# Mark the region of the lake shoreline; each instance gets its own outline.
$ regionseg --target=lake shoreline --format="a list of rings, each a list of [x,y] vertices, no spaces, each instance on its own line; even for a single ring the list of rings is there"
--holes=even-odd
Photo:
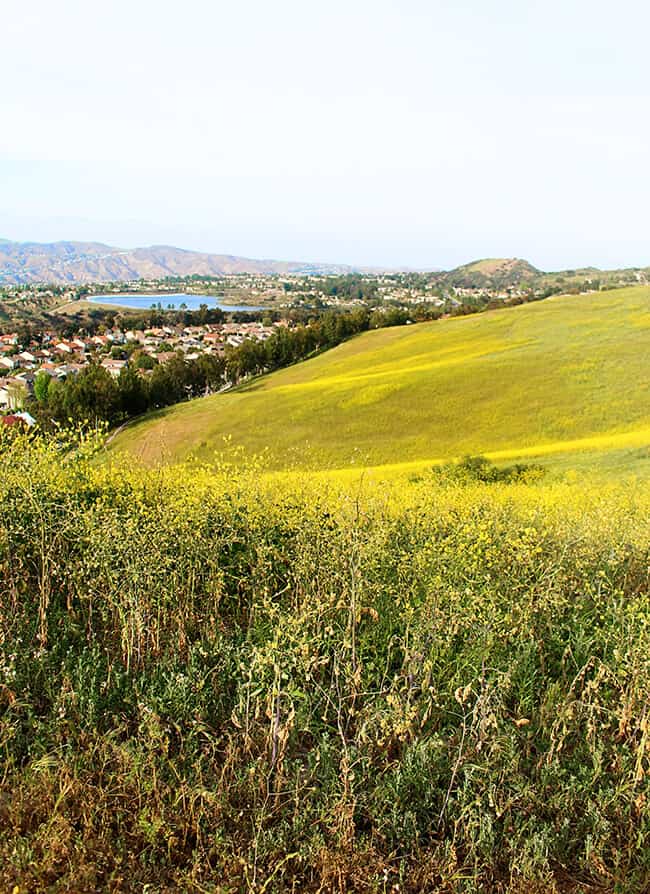
[[[185,310],[194,311],[199,309],[204,304],[210,309],[218,308],[226,312],[258,312],[269,308],[257,305],[229,304],[222,295],[210,295],[190,293],[143,293],[116,293],[87,296],[84,300],[89,304],[95,306],[118,308],[129,310],[149,310],[174,311]]]

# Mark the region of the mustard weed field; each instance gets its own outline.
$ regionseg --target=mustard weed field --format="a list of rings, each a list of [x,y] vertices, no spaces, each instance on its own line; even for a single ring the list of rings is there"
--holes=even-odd
[[[650,885],[650,593],[650,486],[631,483],[586,486],[533,478],[492,484],[429,472],[410,482],[328,482],[306,472],[264,477],[255,466],[172,467],[149,470],[97,463],[94,439],[49,441],[16,433],[3,436],[0,456],[0,887],[18,891],[377,892],[646,892]]]
[[[435,462],[471,454],[484,454],[500,463],[522,457],[562,469],[603,468],[609,473],[647,474],[650,427],[650,289],[641,287],[577,296],[566,296],[475,316],[366,333],[318,357],[251,382],[235,391],[170,408],[131,424],[110,443],[111,453],[127,452],[147,464],[183,460],[191,456],[210,461],[228,437],[249,455],[265,453],[268,468],[344,469],[378,466],[391,473],[423,468]]]

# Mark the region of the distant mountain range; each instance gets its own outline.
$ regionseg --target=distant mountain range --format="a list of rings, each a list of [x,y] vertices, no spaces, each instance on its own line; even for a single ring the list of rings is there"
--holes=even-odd
[[[161,279],[167,277],[184,277],[193,275],[214,276],[243,273],[276,274],[333,274],[399,272],[397,268],[382,268],[320,263],[293,262],[204,253],[161,245],[129,249],[124,249],[93,242],[62,241],[51,243],[19,242],[0,239],[0,285],[42,283],[77,285],[87,283]],[[498,290],[554,287],[581,288],[589,282],[610,287],[634,281],[646,283],[650,280],[650,268],[630,268],[626,270],[604,271],[591,267],[548,273],[519,258],[485,258],[451,269],[428,268],[427,273],[438,281],[441,287]],[[410,268],[403,267],[401,272],[417,272]]]
[[[153,246],[131,249],[122,249],[99,243],[67,241],[50,243],[18,242],[0,239],[0,283],[17,284],[43,282],[72,285],[93,282],[107,282],[195,275],[209,276],[242,273],[279,274],[295,273],[300,274],[342,274],[365,269],[343,265],[251,259],[237,256],[212,254],[186,250],[170,246]]]

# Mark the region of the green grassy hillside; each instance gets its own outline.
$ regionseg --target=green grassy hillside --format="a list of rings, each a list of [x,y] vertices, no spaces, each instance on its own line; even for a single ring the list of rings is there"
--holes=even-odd
[[[471,317],[367,333],[319,357],[253,382],[237,391],[170,408],[131,425],[111,442],[111,451],[126,451],[148,463],[182,460],[194,455],[206,461],[223,446],[224,436],[253,454],[268,450],[271,468],[302,467],[314,469],[383,466],[407,469],[469,453],[484,453],[496,459],[540,457],[563,463],[603,462],[628,468],[646,456],[650,434],[650,288],[633,288],[582,296],[563,297]]]

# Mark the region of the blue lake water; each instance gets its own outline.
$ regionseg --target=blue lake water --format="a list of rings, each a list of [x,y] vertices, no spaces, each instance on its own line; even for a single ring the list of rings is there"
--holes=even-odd
[[[180,304],[185,304],[188,310],[198,310],[201,304],[205,304],[210,308],[222,308],[225,312],[265,310],[262,306],[244,305],[232,305],[223,303],[223,296],[216,296],[175,293],[146,294],[142,293],[134,294],[118,294],[96,295],[85,299],[90,303],[135,309],[149,309],[154,305],[160,304],[163,310],[169,309],[170,304],[174,310],[180,309]]]

